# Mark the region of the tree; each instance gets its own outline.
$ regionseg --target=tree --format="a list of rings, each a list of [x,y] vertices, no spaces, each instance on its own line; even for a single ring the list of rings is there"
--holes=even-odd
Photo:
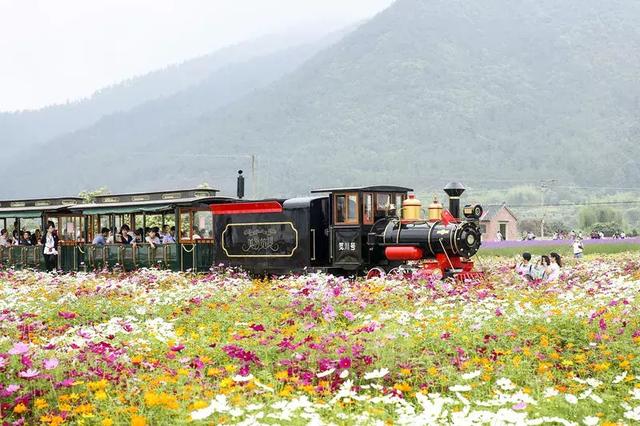
[[[82,191],[77,195],[82,198],[85,203],[91,203],[95,202],[96,197],[104,195],[109,195],[110,191],[105,187],[101,187],[95,190],[88,190]]]

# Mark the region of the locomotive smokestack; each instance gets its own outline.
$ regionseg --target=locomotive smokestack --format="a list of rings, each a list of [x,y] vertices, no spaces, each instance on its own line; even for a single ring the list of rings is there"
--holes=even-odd
[[[449,197],[449,211],[453,217],[457,219],[461,219],[460,201],[460,197],[465,190],[464,186],[458,182],[451,182],[445,186],[444,191]]]

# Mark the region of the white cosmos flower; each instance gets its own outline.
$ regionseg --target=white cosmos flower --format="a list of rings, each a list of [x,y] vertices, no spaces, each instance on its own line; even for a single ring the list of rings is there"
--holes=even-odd
[[[624,415],[625,418],[636,421],[640,421],[640,406],[638,406],[634,408],[625,412]]]
[[[550,398],[559,395],[559,393],[556,389],[552,387],[549,387],[545,389],[543,395],[546,398]]]
[[[330,375],[334,373],[335,372],[335,368],[331,368],[331,369],[318,373],[317,374],[316,376],[319,378],[322,378]]]
[[[593,416],[588,416],[583,419],[583,424],[587,426],[593,426],[597,425],[600,421],[601,420],[597,417]]]
[[[598,386],[602,385],[603,382],[593,378],[588,378],[587,380],[586,378],[586,383],[593,388],[597,388]]]
[[[640,389],[638,388],[634,388],[628,392],[632,395],[632,399],[636,400],[640,400]]]
[[[569,403],[574,405],[578,403],[578,399],[575,395],[571,394],[565,394],[565,400]]]
[[[449,390],[453,392],[464,392],[469,391],[473,388],[469,385],[456,385],[449,387]]]
[[[498,387],[505,391],[508,391],[516,389],[516,386],[512,383],[510,379],[506,378],[500,378],[496,383]]]
[[[236,375],[231,379],[235,381],[236,382],[246,382],[250,381],[255,377],[251,374],[250,374],[246,376]]]
[[[376,370],[368,373],[365,373],[364,378],[366,380],[372,380],[382,378],[388,374],[389,370],[387,368],[384,368]]]
[[[349,375],[349,371],[345,369],[345,370],[342,371],[339,376],[341,379],[345,379]]]
[[[480,376],[481,375],[481,371],[479,370],[471,372],[461,375],[462,379],[467,380],[471,380],[476,378]]]
[[[617,384],[622,382],[626,377],[627,376],[627,372],[626,371],[621,374],[615,377],[613,381],[612,382],[613,384]]]
[[[192,420],[202,420],[207,418],[216,412],[224,413],[229,411],[231,408],[227,403],[227,399],[225,395],[217,395],[215,399],[212,400],[209,406],[199,410],[193,411],[191,415]]]

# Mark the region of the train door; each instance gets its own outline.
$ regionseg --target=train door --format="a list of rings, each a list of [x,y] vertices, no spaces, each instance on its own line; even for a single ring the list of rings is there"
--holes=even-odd
[[[346,193],[336,193],[332,195],[332,205],[333,225],[331,231],[332,240],[331,242],[333,266],[349,270],[354,270],[361,266],[362,262],[362,238],[360,206],[361,202],[361,194],[356,192],[350,192]]]

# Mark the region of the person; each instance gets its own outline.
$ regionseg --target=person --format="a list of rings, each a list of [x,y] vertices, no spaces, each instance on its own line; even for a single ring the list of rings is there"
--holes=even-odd
[[[543,280],[547,277],[550,272],[549,268],[550,266],[550,260],[549,256],[543,255],[536,265],[534,273],[534,278],[536,279]]]
[[[109,234],[109,228],[104,227],[101,229],[101,233],[97,235],[94,239],[92,243],[94,245],[102,246],[106,244],[107,244],[107,238]]]
[[[106,239],[106,244],[114,244],[115,239],[112,231],[110,230],[109,229]]]
[[[42,236],[40,229],[35,229],[33,236],[31,237],[32,245],[39,245],[42,243],[40,243]]]
[[[200,239],[203,237],[199,234],[199,230],[197,226],[194,226],[193,228],[193,232],[192,239],[195,240]]]
[[[30,231],[24,231],[22,234],[22,236],[19,242],[19,245],[31,246],[32,244],[32,240]]]
[[[2,229],[0,232],[0,247],[7,247],[11,246],[11,243],[9,239],[8,238],[8,233],[7,229]]]
[[[168,225],[165,226],[166,232],[162,238],[162,244],[172,244],[176,242],[175,239],[174,235],[175,231],[175,226],[173,226],[169,229]]]
[[[528,231],[527,236],[527,240],[533,240],[535,239],[535,235],[532,233],[534,232]]]
[[[162,228],[162,230],[159,235],[160,239],[164,239],[165,236],[170,235],[170,226],[165,224]]]
[[[498,242],[503,240],[503,236],[501,232],[499,231],[497,231],[496,236],[496,241],[498,241]]]
[[[626,233],[623,231],[622,231],[619,236],[620,236],[620,239],[625,239],[626,237]]]
[[[523,276],[528,279],[533,279],[534,275],[534,268],[531,262],[531,254],[525,251],[522,255],[522,260],[514,266],[515,270],[519,275]]]
[[[550,282],[554,282],[559,278],[561,270],[562,264],[561,258],[558,253],[552,252],[549,257],[550,257],[550,264],[548,269],[549,273],[546,277],[545,281]]]
[[[574,240],[572,244],[573,254],[575,259],[581,258],[583,255],[583,251],[584,249],[582,239],[578,238],[574,239]]]
[[[57,232],[53,223],[49,223],[46,234],[42,238],[41,243],[43,247],[43,255],[44,255],[47,272],[51,272],[55,270],[57,265],[58,253],[57,249],[59,241]]]
[[[145,241],[149,244],[150,244],[151,248],[156,248],[156,245],[161,244],[161,242],[154,228],[153,228],[148,231],[147,238],[146,236]]]
[[[120,237],[121,241],[119,241],[123,244],[129,244],[133,241],[133,237],[129,234],[130,230],[129,226],[125,224],[123,224],[120,231]]]

